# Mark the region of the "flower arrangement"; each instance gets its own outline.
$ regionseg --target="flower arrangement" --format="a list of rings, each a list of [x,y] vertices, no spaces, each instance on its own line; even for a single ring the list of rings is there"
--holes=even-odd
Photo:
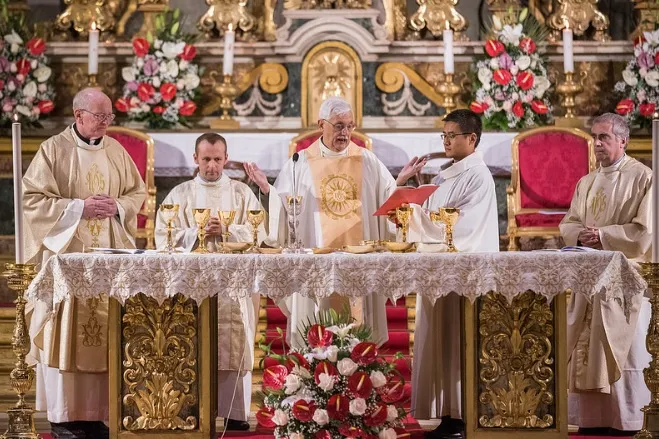
[[[193,115],[197,107],[195,102],[200,84],[199,66],[192,62],[196,55],[196,49],[192,42],[192,37],[180,34],[180,11],[177,9],[160,14],[156,19],[156,35],[154,39],[150,34],[143,38],[135,38],[132,43],[135,57],[131,66],[122,69],[122,78],[126,81],[122,96],[115,101],[115,107],[119,112],[126,113],[129,120],[144,122],[149,129],[175,128],[178,124],[188,126],[187,117]]]
[[[628,63],[622,74],[623,80],[616,83],[614,90],[624,96],[618,103],[615,111],[626,118],[630,122],[638,124],[642,127],[649,127],[659,102],[659,29],[652,32],[645,32],[634,40],[634,56]]]
[[[267,355],[264,361],[263,386],[264,393],[263,404],[255,416],[261,426],[274,429],[275,438],[301,439],[310,438],[318,439],[349,438],[378,439],[394,439],[404,432],[403,422],[406,412],[401,406],[408,396],[409,390],[395,365],[379,357],[376,345],[369,341],[370,330],[362,326],[356,326],[349,317],[339,316],[332,310],[319,323],[308,325],[303,332],[306,346],[283,355],[272,354],[268,346],[264,348]]]
[[[474,85],[475,93],[469,109],[483,115],[484,128],[498,130],[519,129],[552,123],[552,108],[548,95],[551,86],[545,65],[545,60],[538,54],[537,46],[546,34],[546,30],[529,15],[526,8],[519,13],[517,25],[503,25],[497,16],[493,16],[492,37],[486,41],[485,48],[486,55],[476,62],[472,69],[474,73]]]
[[[48,58],[44,55],[46,48],[46,42],[41,38],[36,37],[28,39],[22,30],[24,26],[23,19],[9,16],[6,2],[1,2],[0,7],[0,33],[3,37],[0,41],[0,104],[2,111],[0,115],[0,126],[9,126],[13,120],[13,115],[17,114],[20,122],[39,127],[39,119],[53,111],[54,105],[55,92],[52,82],[52,70],[48,65]]]

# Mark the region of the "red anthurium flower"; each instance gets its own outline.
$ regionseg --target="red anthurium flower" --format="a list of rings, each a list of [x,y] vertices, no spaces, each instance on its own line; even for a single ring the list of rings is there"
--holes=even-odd
[[[630,99],[622,99],[617,105],[615,111],[619,114],[621,115],[625,115],[633,111],[634,107],[634,102]]]
[[[371,342],[361,342],[354,347],[351,353],[351,359],[356,363],[360,365],[367,365],[372,363],[376,360],[377,354],[377,348],[375,344]]]
[[[512,77],[512,75],[510,71],[503,69],[499,69],[494,72],[493,77],[493,78],[498,84],[502,85],[506,85],[511,81]]]
[[[339,394],[335,394],[329,398],[326,409],[328,413],[328,415],[331,419],[342,420],[348,415],[349,411],[349,401],[347,397],[343,395]]]
[[[44,40],[40,38],[33,38],[27,42],[26,46],[30,54],[34,56],[38,56],[44,53],[46,49],[46,44]]]
[[[315,435],[315,439],[331,439],[331,436],[328,430],[326,430],[322,429],[324,430],[319,430]]]
[[[262,407],[262,408],[258,410],[255,416],[259,425],[268,428],[272,428],[276,427],[276,425],[272,418],[274,415],[274,409],[266,407]]]
[[[314,373],[314,377],[316,384],[320,384],[320,374],[324,373],[331,376],[335,376],[338,375],[338,371],[335,366],[331,363],[327,361],[321,361],[316,367]]]
[[[347,438],[361,438],[363,435],[363,431],[357,427],[347,424],[342,424],[338,429],[340,434],[344,437]]]
[[[655,111],[656,105],[653,103],[644,103],[639,106],[639,112],[642,116],[647,117],[652,116],[652,115]]]
[[[37,105],[40,111],[40,113],[45,114],[50,113],[54,108],[54,103],[50,100],[41,100],[43,101],[39,101]]]
[[[184,60],[189,61],[193,59],[196,55],[196,48],[192,45],[186,44],[183,50],[179,55],[180,58]]]
[[[263,364],[263,368],[265,369],[271,366],[279,365],[281,364],[276,358],[270,357],[265,357],[264,360]]]
[[[176,85],[175,85],[171,83],[163,83],[160,87],[159,91],[160,91],[163,101],[168,102],[172,100],[176,95],[176,91],[177,91]]]
[[[152,111],[156,114],[160,114],[164,113],[165,109],[164,107],[160,106],[155,106]]]
[[[405,392],[404,387],[404,381],[398,377],[393,377],[387,384],[377,389],[377,391],[380,395],[383,402],[390,404],[397,402],[403,398]]]
[[[26,75],[31,70],[30,61],[26,59],[21,59],[16,62],[17,71],[17,75],[18,74]]]
[[[490,57],[494,57],[498,56],[504,52],[505,51],[505,47],[501,41],[497,40],[488,40],[485,45],[485,49],[487,53]]]
[[[309,346],[313,348],[320,347],[325,347],[330,345],[332,341],[333,337],[333,333],[326,330],[324,326],[316,324],[309,328],[307,334],[307,338]]]
[[[545,114],[548,112],[548,108],[543,101],[539,100],[535,100],[531,102],[531,107],[534,112],[538,114]]]
[[[312,420],[313,416],[316,409],[316,405],[312,402],[308,402],[302,399],[300,399],[293,404],[292,412],[294,417],[300,421],[304,422],[308,422]]]
[[[195,111],[196,109],[196,105],[194,102],[190,101],[185,101],[181,107],[179,109],[179,113],[183,116],[188,116],[192,115]]]
[[[296,352],[292,352],[294,353],[289,354],[286,360],[286,367],[291,371],[295,365],[308,369],[309,368],[309,364],[302,354]]]
[[[266,389],[279,390],[283,388],[285,380],[288,374],[288,370],[285,366],[281,365],[274,365],[276,366],[271,366],[264,370],[263,375],[263,388]]]
[[[524,109],[522,104],[521,101],[516,101],[512,108],[512,110],[513,114],[518,117],[521,118],[524,114]]]
[[[148,41],[146,39],[142,38],[135,38],[132,43],[134,52],[138,57],[142,57],[148,54],[150,46]]]
[[[371,382],[370,377],[367,373],[363,372],[356,372],[348,379],[348,388],[351,393],[354,397],[358,397],[362,398],[367,399],[371,392],[373,387]]]
[[[521,50],[527,54],[533,54],[536,50],[536,45],[532,39],[527,37],[520,39],[519,47]]]
[[[378,402],[375,408],[372,411],[365,413],[364,424],[371,427],[376,427],[384,424],[387,418],[387,405],[381,402]]]
[[[137,92],[138,96],[141,101],[146,102],[150,100],[155,93],[155,89],[154,88],[151,84],[145,83],[140,83],[138,86]]]
[[[470,105],[470,110],[478,114],[484,113],[489,107],[488,103],[473,101]]]
[[[120,98],[115,101],[115,108],[119,111],[124,113],[129,111],[130,107],[129,101],[124,98]]]
[[[531,72],[527,71],[523,71],[516,75],[516,82],[519,87],[524,91],[528,90],[533,87],[534,81],[534,76]]]

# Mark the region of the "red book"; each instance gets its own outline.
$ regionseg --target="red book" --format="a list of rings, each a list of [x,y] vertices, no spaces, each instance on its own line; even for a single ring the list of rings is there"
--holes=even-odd
[[[436,185],[429,184],[420,186],[418,188],[410,187],[398,187],[374,214],[374,216],[379,216],[388,215],[388,212],[400,207],[404,204],[416,204],[421,205],[437,190],[438,186]]]

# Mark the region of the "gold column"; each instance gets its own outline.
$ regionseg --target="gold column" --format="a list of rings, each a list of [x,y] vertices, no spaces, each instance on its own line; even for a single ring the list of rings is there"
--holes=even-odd
[[[12,348],[17,360],[15,367],[10,374],[11,385],[18,396],[18,401],[13,408],[8,409],[8,429],[0,438],[5,439],[39,439],[35,429],[33,417],[34,410],[25,402],[25,394],[31,389],[35,376],[33,368],[28,366],[25,360],[26,356],[30,349],[30,338],[25,317],[25,308],[26,302],[24,295],[32,280],[36,275],[36,264],[6,264],[6,270],[2,275],[7,278],[9,288],[17,293],[16,306],[16,318],[12,342]]]

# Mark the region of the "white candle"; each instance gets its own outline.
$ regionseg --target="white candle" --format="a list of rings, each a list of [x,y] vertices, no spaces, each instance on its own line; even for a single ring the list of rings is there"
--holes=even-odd
[[[95,22],[92,22],[92,27],[89,32],[88,49],[88,75],[96,75],[98,72],[98,55],[99,35],[99,31],[96,27]]]
[[[564,67],[564,72],[574,72],[573,47],[573,33],[567,24],[562,32],[563,40]]]
[[[652,123],[652,170],[653,174],[652,195],[652,249],[652,262],[656,263],[659,262],[659,216],[657,213],[657,206],[659,206],[659,134],[659,119],[654,119]]]
[[[21,137],[21,125],[18,121],[18,117],[16,114],[12,126],[12,143],[13,165],[14,206],[15,226],[15,252],[16,256],[15,261],[18,264],[22,264],[25,262],[24,258],[23,235],[23,208],[22,185],[22,160]]]
[[[223,64],[223,75],[232,75],[233,71],[234,53],[235,31],[231,28],[225,31],[224,41]]]
[[[454,38],[453,31],[449,26],[449,22],[446,23],[446,28],[443,32],[444,56],[444,74],[454,74],[454,64],[453,41]]]

